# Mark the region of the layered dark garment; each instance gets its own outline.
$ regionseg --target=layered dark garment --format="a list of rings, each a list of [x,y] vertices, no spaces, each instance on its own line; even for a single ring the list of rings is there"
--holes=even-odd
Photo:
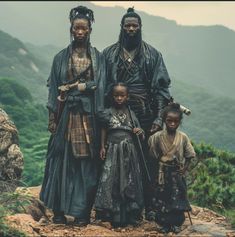
[[[161,53],[147,43],[143,41],[141,43],[140,49],[129,57],[121,46],[119,42],[108,47],[103,51],[106,61],[107,81],[105,95],[106,93],[106,102],[108,102],[110,97],[109,93],[113,84],[119,82],[125,82],[129,89],[129,103],[131,108],[135,113],[139,121],[142,128],[145,131],[146,139],[142,144],[143,151],[146,156],[147,164],[151,178],[154,179],[155,160],[151,159],[148,155],[148,149],[147,140],[150,134],[149,133],[153,123],[163,127],[161,115],[161,111],[167,104],[170,99],[169,87],[171,82],[165,65]],[[152,189],[148,181],[146,172],[143,172],[144,178],[144,189],[146,213],[152,208],[150,208]],[[144,167],[143,162],[140,167]]]
[[[182,174],[180,174],[179,170],[184,168],[186,160],[190,160],[191,158],[195,157],[195,152],[193,147],[187,135],[181,131],[177,131],[173,143],[171,143],[165,129],[152,135],[149,140],[150,153],[158,162],[156,169],[155,189],[152,202],[153,208],[156,212],[156,220],[158,224],[165,226],[171,226],[175,225],[178,226],[182,225],[185,219],[184,212],[191,210],[190,204],[187,197],[187,188],[185,178]]]
[[[103,52],[106,60],[107,80],[106,94],[107,96],[112,85],[117,82],[124,82],[128,85],[130,92],[130,102],[131,108],[135,113],[140,123],[141,127],[145,130],[151,127],[153,122],[157,123],[162,127],[162,121],[160,117],[160,112],[170,98],[169,87],[170,83],[170,79],[162,57],[161,53],[147,43],[142,41],[140,49],[134,56],[134,58],[126,58],[123,52],[124,52],[119,43],[114,44],[107,48]],[[159,104],[159,100],[162,100],[161,104]]]
[[[96,211],[103,213],[109,221],[122,224],[126,224],[132,219],[136,218],[136,215],[140,214],[143,208],[143,194],[141,173],[137,148],[136,145],[135,136],[132,131],[133,127],[130,121],[130,115],[124,113],[121,117],[121,120],[115,113],[114,109],[110,108],[105,111],[104,115],[101,119],[103,124],[106,125],[107,133],[106,156],[96,196],[95,205]],[[139,123],[132,111],[132,116],[136,127],[139,127]]]
[[[95,193],[95,189],[97,184],[97,162],[98,156],[100,131],[95,116],[104,109],[104,105],[105,73],[105,62],[103,56],[94,48],[90,46],[89,53],[91,61],[92,79],[96,84],[97,88],[95,91],[90,91],[80,92],[77,90],[70,90],[67,95],[55,134],[51,136],[48,146],[47,158],[44,178],[40,195],[40,198],[46,206],[52,209],[56,212],[64,212],[65,214],[74,216],[83,219],[89,219],[90,211],[92,206]],[[48,104],[47,105],[48,109],[57,114],[59,105],[58,99],[59,93],[58,87],[65,84],[74,83],[74,80],[68,80],[69,63],[70,51],[70,46],[58,53],[54,58],[50,76],[48,80],[49,90]],[[72,121],[71,114],[75,116],[81,116],[81,121],[85,118],[88,122],[88,129],[90,138],[89,148],[90,152],[88,157],[79,157],[79,152],[74,153],[74,145],[70,141],[79,142],[79,139],[68,139],[68,124]],[[76,131],[83,131],[78,120],[77,125],[73,126],[73,130],[70,130],[70,137],[76,137]]]
[[[173,225],[180,226],[184,223],[185,217],[184,213],[191,210],[190,204],[187,198],[187,188],[185,178],[181,175],[179,173],[176,168],[174,164],[170,163],[169,162],[168,166],[164,166],[163,171],[164,172],[165,184],[160,186],[157,186],[155,192],[154,191],[153,206],[154,210],[156,210],[156,222],[163,226],[171,226]]]

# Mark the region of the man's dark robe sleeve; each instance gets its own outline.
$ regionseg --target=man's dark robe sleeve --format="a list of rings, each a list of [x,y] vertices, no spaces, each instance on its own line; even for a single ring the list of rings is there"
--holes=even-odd
[[[169,76],[164,62],[161,53],[158,52],[157,58],[155,62],[155,65],[153,65],[153,77],[151,85],[152,94],[154,97],[155,100],[159,95],[162,96],[167,99],[171,99],[170,98],[169,88],[171,81]]]
[[[169,89],[171,81],[167,70],[163,59],[162,54],[152,47],[150,50],[151,57],[150,55],[150,62],[152,74],[151,85],[151,94],[153,98],[154,104],[154,112],[156,116],[155,121],[154,119],[153,123],[158,125],[163,128],[163,121],[162,123],[161,113],[163,109],[168,103],[168,100],[169,102],[171,96],[170,95]]]

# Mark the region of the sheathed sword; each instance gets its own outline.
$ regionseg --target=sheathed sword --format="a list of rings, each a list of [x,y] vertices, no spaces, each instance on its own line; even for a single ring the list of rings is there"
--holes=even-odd
[[[56,118],[55,120],[57,125],[58,125],[61,115],[63,111],[66,99],[67,93],[69,90],[78,86],[78,82],[74,82],[76,83],[62,85],[58,87],[58,88],[60,92],[59,96],[57,97],[58,103]]]
[[[191,218],[190,213],[191,212],[187,211],[190,222],[191,225],[193,225]]]
[[[151,182],[151,178],[149,172],[146,162],[142,147],[139,136],[136,133],[136,137],[137,139],[138,145],[141,155],[141,156],[144,166],[149,182]],[[128,106],[127,106],[131,121],[131,122],[133,126],[134,129],[135,127],[135,126],[133,118],[131,112],[129,104]]]

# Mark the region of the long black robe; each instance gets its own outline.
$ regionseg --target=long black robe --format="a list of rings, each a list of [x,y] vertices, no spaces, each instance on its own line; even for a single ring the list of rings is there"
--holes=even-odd
[[[51,136],[48,146],[47,158],[44,177],[40,197],[46,206],[57,212],[63,211],[65,214],[74,216],[83,219],[89,219],[90,211],[92,206],[94,194],[97,183],[97,170],[96,163],[99,146],[99,138],[100,134],[98,125],[95,116],[104,109],[104,103],[105,75],[105,63],[103,55],[98,52],[96,48],[89,46],[89,52],[92,64],[92,69],[93,81],[97,83],[97,89],[91,94],[76,95],[79,100],[73,102],[66,100],[62,114],[55,134]],[[93,131],[94,137],[90,145],[92,150],[92,156],[84,159],[74,159],[71,149],[71,144],[65,138],[69,114],[72,109],[82,109],[83,112],[93,118]],[[49,89],[49,93],[47,106],[52,112],[57,113],[59,104],[57,98],[59,94],[58,86],[68,83],[68,66],[70,45],[57,54],[54,58],[50,75],[48,81]]]
[[[126,224],[131,221],[130,218],[135,218],[136,214],[140,214],[143,208],[143,191],[139,157],[138,152],[138,147],[135,136],[133,132],[133,126],[128,112],[126,118],[122,121],[118,119],[114,108],[109,108],[104,112],[102,117],[99,117],[103,125],[107,128],[106,156],[100,179],[95,201],[95,207],[96,211],[100,211],[106,214],[109,220],[109,221],[121,224]],[[140,128],[139,122],[132,110],[131,112],[134,126]]]
[[[121,59],[120,55],[123,50],[118,42],[104,49],[103,53],[105,57],[106,65],[107,81],[105,93],[106,95],[106,104],[109,99],[109,92],[113,84],[121,81],[126,83],[129,89],[129,103],[131,108],[135,113],[140,123],[142,129],[144,129],[146,136],[146,140],[142,143],[144,154],[148,154],[148,148],[147,141],[149,136],[149,132],[153,123],[163,126],[161,115],[161,111],[168,102],[171,96],[170,95],[169,89],[171,81],[169,76],[161,53],[150,45],[143,41],[142,40],[140,50],[137,54],[134,59],[136,67],[133,74],[126,75],[125,78],[120,77],[120,69]],[[146,212],[148,212],[151,207],[151,196],[152,190],[148,183],[146,174],[144,171],[144,190]],[[146,155],[147,165],[153,181],[154,179],[155,161]]]

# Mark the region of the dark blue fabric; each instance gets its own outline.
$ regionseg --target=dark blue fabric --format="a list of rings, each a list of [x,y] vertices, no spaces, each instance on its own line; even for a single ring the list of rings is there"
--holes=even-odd
[[[92,63],[92,69],[93,81],[97,84],[97,89],[93,92],[90,90],[84,93],[77,93],[69,92],[67,96],[73,96],[74,101],[66,100],[64,106],[55,134],[51,136],[48,145],[47,157],[43,182],[40,194],[40,198],[46,206],[57,212],[63,211],[65,214],[70,215],[84,219],[89,219],[89,217],[95,194],[95,190],[97,182],[97,160],[98,158],[100,129],[95,115],[104,110],[104,92],[106,79],[105,68],[105,62],[103,56],[94,48],[90,46],[89,51]],[[91,156],[85,159],[78,159],[73,156],[71,145],[66,139],[66,136],[69,114],[74,110],[91,115],[93,119],[92,125],[94,137],[93,142],[90,146],[92,150]],[[70,45],[57,54],[54,58],[50,75],[48,80],[49,92],[48,101],[47,105],[48,109],[56,113],[58,109],[58,98],[59,92],[58,87],[69,82],[67,78]]]

